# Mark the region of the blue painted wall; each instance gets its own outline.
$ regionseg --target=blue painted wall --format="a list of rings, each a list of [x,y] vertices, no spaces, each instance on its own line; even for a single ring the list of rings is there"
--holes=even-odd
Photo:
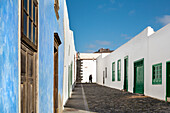
[[[54,0],[40,0],[39,3],[39,112],[42,113],[52,113],[53,111],[53,73],[54,65],[53,61],[54,51],[54,34],[55,32],[59,33],[60,38],[62,43],[59,48],[59,92],[62,96],[63,86],[63,77],[64,51],[63,24],[63,16],[62,18],[63,13],[63,9],[62,4],[63,4],[63,0],[60,1],[60,11],[59,9],[60,18],[57,22],[57,20],[54,9]]]
[[[63,15],[63,0],[59,0],[60,6],[59,14],[61,19],[57,20],[54,9],[54,0],[40,0],[39,3],[39,113],[53,113],[53,69],[54,65],[53,61],[54,43],[54,34],[56,31],[59,35],[62,42],[59,48],[59,92],[62,97],[63,91],[63,76],[64,54],[64,48]],[[18,79],[18,0],[0,0],[0,113],[18,113],[19,109],[18,104],[18,86],[19,88]]]
[[[60,3],[60,8],[59,12],[60,18],[58,22],[59,24],[59,30],[58,28],[59,32],[60,38],[62,42],[62,43],[59,47],[59,85],[58,83],[59,87],[59,92],[61,95],[62,97],[63,95],[63,79],[64,65],[64,22],[63,24],[64,20],[64,0],[58,0],[60,1],[59,5]]]
[[[0,0],[0,113],[18,113],[18,0]]]

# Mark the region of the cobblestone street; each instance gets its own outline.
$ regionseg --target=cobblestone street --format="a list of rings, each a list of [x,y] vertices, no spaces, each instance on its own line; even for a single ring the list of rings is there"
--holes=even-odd
[[[86,102],[87,100],[88,107],[89,108],[85,109],[81,106],[80,108],[76,107],[76,103],[79,102],[78,104],[80,107],[81,103],[80,105],[81,102],[84,103],[82,98],[84,97],[79,98],[75,99],[75,96],[72,96],[72,98],[68,100],[67,106],[82,110],[93,112],[102,113],[116,113],[114,112],[123,113],[142,113],[140,112],[147,113],[170,113],[170,103],[151,98],[152,97],[143,96],[126,92],[121,91],[116,89],[110,88],[95,84],[84,84],[80,85],[79,83],[79,85],[75,87],[81,89],[81,86],[83,86]],[[79,94],[82,94],[81,91],[82,90],[79,90]],[[75,101],[73,102],[72,100],[77,100],[77,102]],[[75,94],[73,91],[73,95]]]

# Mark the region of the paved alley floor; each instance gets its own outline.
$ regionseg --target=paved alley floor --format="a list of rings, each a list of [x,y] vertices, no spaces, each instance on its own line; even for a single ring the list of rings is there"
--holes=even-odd
[[[73,92],[72,98],[69,99],[65,107],[64,113],[170,113],[170,103],[151,98],[152,97],[143,96],[126,92],[121,91],[116,89],[110,88],[103,86],[95,84],[77,84],[74,91]]]
[[[81,84],[77,84],[73,91],[71,98],[69,98],[64,108],[64,113],[89,113],[89,110],[86,98],[84,92],[83,85]],[[92,113],[91,111],[90,113]]]

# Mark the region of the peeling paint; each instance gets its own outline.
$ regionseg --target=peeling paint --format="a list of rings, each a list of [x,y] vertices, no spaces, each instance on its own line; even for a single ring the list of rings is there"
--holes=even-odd
[[[63,74],[64,52],[63,29],[63,19],[62,17],[57,21],[55,12],[54,7],[54,0],[43,0],[39,1],[39,112],[42,113],[52,113],[53,111],[53,73],[54,63],[53,59],[54,43],[54,33],[57,32],[62,42],[62,43],[59,47],[59,88],[59,92],[62,96],[63,84]],[[63,9],[60,7],[59,13],[62,15],[63,15]],[[60,2],[63,2],[63,0],[60,0]],[[60,23],[60,27],[59,25]]]
[[[18,51],[15,50],[18,50],[18,1],[6,0],[4,1],[0,1],[0,45],[0,112],[3,113],[18,113],[19,109],[18,111]]]

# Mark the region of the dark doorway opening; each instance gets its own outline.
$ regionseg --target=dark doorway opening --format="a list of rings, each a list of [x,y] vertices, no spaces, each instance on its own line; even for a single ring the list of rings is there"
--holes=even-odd
[[[128,57],[125,57],[124,62],[124,90],[127,91],[128,91]]]
[[[54,94],[53,92],[54,104],[54,113],[58,113],[59,109],[58,111],[58,48],[61,43],[60,39],[57,33],[55,33],[54,36],[54,92],[53,90]]]

